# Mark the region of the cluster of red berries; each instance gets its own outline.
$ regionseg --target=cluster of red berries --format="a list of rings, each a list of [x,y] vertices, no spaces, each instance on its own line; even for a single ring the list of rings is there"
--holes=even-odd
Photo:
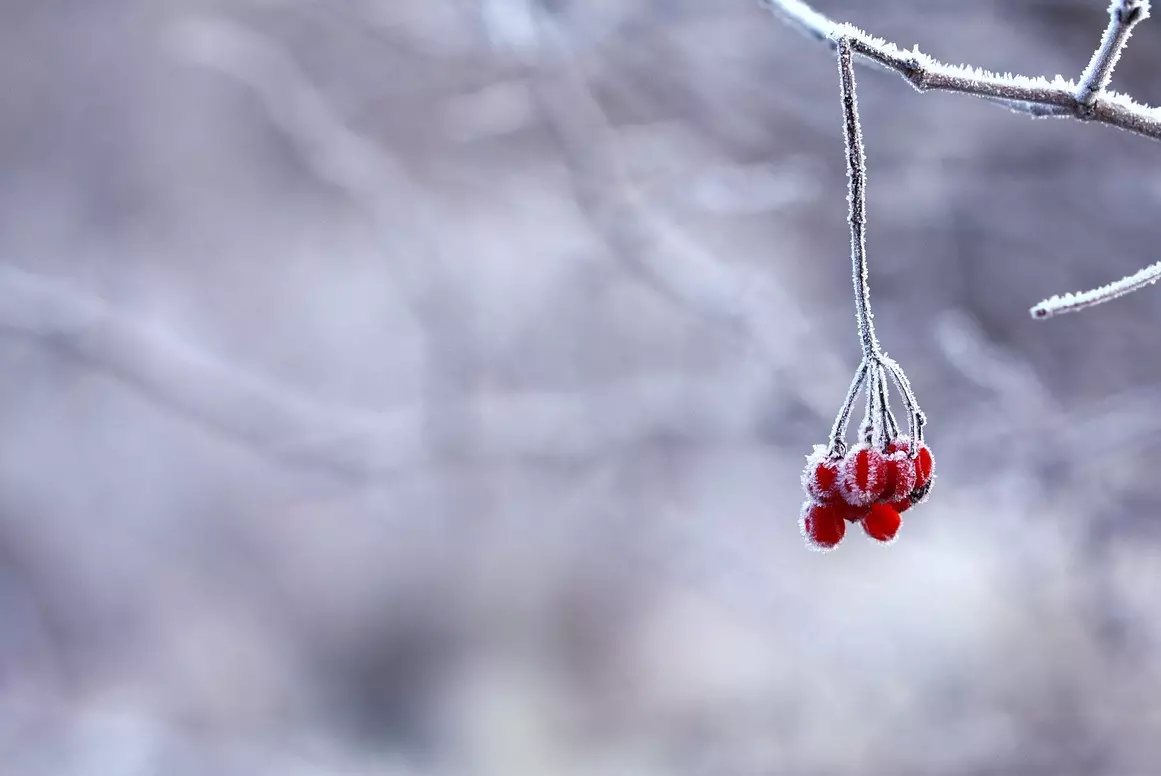
[[[909,437],[902,435],[890,440],[881,448],[866,442],[853,447],[844,454],[819,444],[808,457],[802,480],[807,499],[802,507],[800,526],[809,547],[822,551],[833,549],[844,536],[847,522],[860,522],[865,532],[873,539],[886,543],[893,541],[901,525],[901,513],[926,499],[932,480],[934,463],[930,448],[921,441],[914,450]]]

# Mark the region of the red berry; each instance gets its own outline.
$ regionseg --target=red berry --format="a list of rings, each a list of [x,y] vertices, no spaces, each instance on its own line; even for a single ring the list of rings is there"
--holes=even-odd
[[[925,444],[921,443],[915,461],[916,481],[915,488],[922,488],[930,482],[934,467],[933,457],[930,448]]]
[[[857,522],[866,517],[870,510],[870,506],[856,506],[848,504],[844,501],[837,501],[835,505],[842,517],[849,522]]]
[[[843,459],[831,457],[826,447],[817,444],[812,453],[807,456],[807,464],[802,475],[802,484],[807,495],[815,501],[820,502],[829,502],[839,498],[838,487],[839,469]]]
[[[897,451],[887,455],[885,464],[886,476],[886,483],[881,497],[881,501],[890,502],[907,498],[916,486],[916,464],[908,456],[906,451]]]
[[[810,549],[824,552],[834,548],[841,540],[845,533],[845,524],[841,510],[836,504],[820,504],[807,501],[803,505],[800,520],[800,527]]]
[[[869,514],[862,522],[864,530],[871,538],[884,543],[892,541],[895,537],[900,527],[902,521],[898,511],[888,504],[878,503],[872,506]]]
[[[912,507],[914,504],[910,497],[904,497],[897,500],[889,502],[889,506],[893,508],[897,512],[901,514]]]
[[[847,503],[856,506],[866,506],[878,501],[882,496],[887,483],[886,458],[882,452],[862,443],[848,451],[843,461],[839,483],[840,492]]]
[[[909,437],[905,435],[901,435],[890,441],[887,447],[887,453],[895,453],[900,452],[909,453],[911,449],[911,442]]]

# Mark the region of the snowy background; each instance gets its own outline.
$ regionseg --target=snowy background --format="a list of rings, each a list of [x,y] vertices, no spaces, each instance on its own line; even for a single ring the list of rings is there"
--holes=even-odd
[[[1110,281],[1158,259],[1161,146],[1110,128],[1022,117],[967,97],[915,94],[897,75],[859,71],[868,157],[872,295],[882,342],[908,372],[928,415],[940,480],[888,549],[854,532],[828,556],[805,552],[797,527],[801,457],[824,438],[859,357],[850,297],[840,111],[834,58],[746,0],[544,0],[539,22],[522,0],[10,0],[0,4],[0,700],[0,776],[809,776],[815,774],[1153,774],[1161,767],[1161,340],[1161,288],[1077,315],[1036,323],[1026,310],[1044,296]],[[1106,23],[1104,0],[832,0],[819,9],[942,59],[1031,74],[1080,74]],[[1161,19],[1140,25],[1113,83],[1144,101],[1161,104]]]

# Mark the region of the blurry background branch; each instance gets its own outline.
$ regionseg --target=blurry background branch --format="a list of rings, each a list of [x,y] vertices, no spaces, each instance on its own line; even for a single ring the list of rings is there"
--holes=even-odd
[[[306,79],[289,55],[272,41],[228,20],[209,17],[184,21],[173,29],[174,49],[199,64],[220,71],[246,85],[259,100],[274,126],[288,138],[306,165],[321,182],[338,190],[367,217],[375,241],[384,247],[384,265],[391,270],[397,292],[411,312],[426,343],[425,426],[433,446],[449,458],[471,447],[471,418],[460,411],[476,380],[477,348],[473,342],[471,297],[461,291],[464,284],[452,273],[439,245],[438,217],[428,195],[382,147],[350,131],[323,96]]]
[[[383,478],[401,469],[454,463],[429,437],[422,412],[412,407],[376,413],[321,403],[250,374],[179,339],[162,326],[138,320],[97,299],[73,292],[59,283],[9,267],[0,267],[0,328],[56,348],[113,377],[150,400],[274,458],[312,467],[357,481]],[[472,447],[458,454],[478,462],[518,459],[550,462],[582,459],[620,448],[683,437],[700,443],[746,439],[755,433],[750,414],[765,393],[754,395],[753,387],[728,374],[697,380],[681,380],[662,376],[619,381],[580,395],[569,393],[481,393],[459,399],[457,409],[480,431]]]
[[[832,401],[814,388],[820,382],[842,381],[846,371],[828,349],[820,347],[807,376],[786,343],[817,340],[808,315],[788,291],[732,269],[727,259],[714,257],[653,207],[631,181],[618,149],[619,140],[588,84],[581,62],[552,18],[530,1],[528,10],[536,36],[535,55],[528,67],[527,81],[540,116],[551,133],[568,168],[574,199],[614,258],[658,292],[694,315],[731,326],[753,344],[755,379],[797,394],[793,397],[826,418]]]
[[[464,372],[471,360],[469,299],[456,291],[462,284],[449,272],[434,242],[438,234],[428,197],[381,148],[348,130],[282,51],[256,34],[224,20],[203,19],[179,24],[174,40],[183,54],[245,82],[318,179],[338,189],[366,214],[390,251],[385,257],[409,307],[431,341],[428,359],[434,375],[421,412],[403,409],[379,414],[322,404],[245,372],[178,339],[163,329],[20,270],[5,269],[7,328],[44,337],[156,401],[274,457],[357,479],[377,478],[403,467],[465,459],[543,458],[549,460],[594,454],[604,448],[678,437],[708,440],[744,437],[759,430],[748,426],[784,390],[806,406],[824,409],[832,401],[815,389],[820,378],[842,380],[837,361],[820,346],[810,372],[803,374],[786,343],[814,336],[791,296],[773,286],[765,294],[693,244],[645,204],[625,176],[615,151],[615,138],[559,34],[542,20],[542,45],[549,54],[526,75],[542,115],[565,155],[578,203],[616,257],[657,290],[696,315],[728,323],[756,343],[756,355],[734,370],[706,379],[642,378],[575,394],[490,396],[473,391]]]

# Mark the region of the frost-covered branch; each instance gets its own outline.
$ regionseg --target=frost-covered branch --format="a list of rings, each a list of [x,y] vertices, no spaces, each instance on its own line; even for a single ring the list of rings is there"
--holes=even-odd
[[[1098,305],[1125,295],[1157,282],[1161,277],[1161,261],[1119,280],[1084,292],[1052,296],[1031,308],[1030,313],[1035,318],[1041,319],[1064,313],[1074,312]]]
[[[999,75],[975,67],[948,65],[923,54],[917,47],[907,51],[848,24],[837,23],[800,0],[758,0],[765,7],[809,37],[835,48],[840,40],[849,41],[852,51],[881,67],[898,73],[920,92],[936,90],[964,93],[999,103],[1012,110],[1038,117],[1068,117],[1112,126],[1161,141],[1161,108],[1139,104],[1127,95],[1106,91],[1116,64],[1136,25],[1150,16],[1150,0],[1112,0],[1109,7],[1109,21],[1100,44],[1077,83],[1058,75],[1053,79],[1007,74]],[[1161,275],[1161,262],[1118,281],[1085,292],[1051,297],[1030,309],[1033,318],[1046,318],[1060,313],[1076,311],[1115,299],[1156,281]]]
[[[1149,0],[1114,0],[1109,8],[1110,22],[1099,46],[1081,77],[1080,85],[1077,91],[1077,99],[1080,104],[1088,106],[1108,87],[1114,69],[1135,25],[1149,16]]]
[[[838,38],[849,38],[854,52],[883,67],[897,72],[919,91],[952,91],[1000,101],[1011,109],[1039,116],[1067,116],[1111,125],[1155,139],[1161,139],[1161,109],[1139,104],[1127,95],[1102,91],[1094,96],[1084,91],[1085,101],[1080,100],[1081,86],[1060,76],[1053,79],[1008,74],[1000,75],[976,67],[945,64],[919,51],[918,46],[908,51],[850,25],[834,22],[798,0],[759,0],[763,5],[814,39],[828,42],[833,49]],[[1132,26],[1148,15],[1148,0],[1113,0],[1110,12],[1110,26],[1105,36],[1110,53],[1103,58],[1098,50],[1090,67],[1096,76],[1094,84],[1109,75]],[[1120,13],[1130,7],[1139,9],[1132,14]]]

